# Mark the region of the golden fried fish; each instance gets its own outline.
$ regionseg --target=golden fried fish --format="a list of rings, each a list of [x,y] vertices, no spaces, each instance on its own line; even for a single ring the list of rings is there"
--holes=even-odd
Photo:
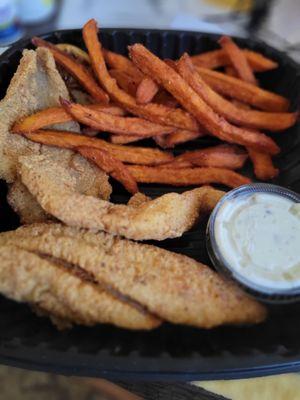
[[[204,328],[210,328],[225,324],[245,324],[262,322],[266,315],[266,311],[263,306],[243,293],[241,289],[231,282],[226,280],[208,267],[188,257],[153,246],[134,242],[105,233],[95,233],[57,224],[40,224],[20,228],[15,231],[0,234],[0,249],[13,243],[18,247],[29,252],[53,258],[77,267],[86,272],[98,284],[105,289],[119,294],[123,299],[132,301],[159,318],[175,324],[184,324]],[[0,273],[2,283],[12,278],[8,275],[4,276]],[[74,288],[72,296],[80,296]],[[31,278],[35,283],[35,275]],[[15,267],[15,273],[19,272]]]

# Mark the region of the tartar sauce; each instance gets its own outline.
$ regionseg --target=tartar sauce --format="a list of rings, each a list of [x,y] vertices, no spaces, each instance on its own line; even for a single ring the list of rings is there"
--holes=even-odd
[[[300,286],[300,204],[279,195],[270,193],[255,193],[237,197],[224,201],[217,213],[214,228],[215,239],[220,253],[228,266],[246,281],[251,282],[267,289],[278,289],[283,290],[295,288]]]

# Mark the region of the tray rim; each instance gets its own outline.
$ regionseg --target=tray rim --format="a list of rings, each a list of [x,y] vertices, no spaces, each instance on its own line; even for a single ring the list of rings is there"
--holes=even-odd
[[[115,364],[119,361],[118,356],[109,357],[111,362],[110,367],[106,359],[102,360],[100,358],[97,366],[89,366],[84,362],[75,366],[70,362],[68,363],[60,362],[60,364],[50,363],[42,353],[42,349],[33,359],[31,350],[27,347],[23,357],[18,356],[17,352],[4,350],[3,353],[0,346],[0,363],[7,366],[29,370],[71,376],[101,378],[106,378],[112,380],[143,381],[175,382],[191,382],[200,381],[223,380],[245,379],[257,377],[262,377],[283,374],[300,372],[300,359],[299,355],[292,357],[290,361],[281,362],[279,357],[273,364],[263,363],[258,366],[253,366],[241,368],[229,368],[221,370],[193,371],[182,372],[180,371],[167,371],[148,370],[139,371],[138,364],[135,369],[127,370],[115,368]],[[156,360],[145,357],[143,361],[152,363]],[[127,361],[125,356],[122,361]],[[61,357],[63,360],[63,353]]]
[[[216,39],[222,36],[222,34],[198,31],[195,31],[172,29],[132,28],[128,27],[115,28],[113,27],[105,27],[101,29],[100,34],[101,36],[101,32],[108,32],[110,33],[114,31],[127,33],[126,32],[130,31],[136,33],[140,33],[144,34],[145,32],[158,33],[162,33],[169,34],[167,33],[182,34],[199,35],[207,37],[212,39]],[[286,61],[290,64],[300,72],[300,63],[290,57],[284,50],[280,50],[268,44],[262,40],[258,38],[250,38],[251,41],[262,46],[267,50],[277,53],[278,57],[284,57]],[[22,44],[28,43],[29,45],[32,37],[26,37],[20,39],[17,41],[0,55],[0,62],[9,54],[14,52],[16,48],[22,46],[24,51],[26,47]],[[83,30],[80,28],[75,28],[71,29],[65,29],[49,31],[36,36],[43,38],[50,35],[54,35],[64,33],[72,33],[74,32],[79,33]],[[229,35],[234,39],[243,41],[247,41],[247,38],[234,35]]]
[[[115,364],[120,361],[120,357],[108,354],[104,359],[100,357],[94,365],[88,365],[79,358],[76,367],[70,362],[65,362],[62,352],[45,349],[47,354],[51,351],[61,357],[60,364],[51,363],[43,352],[42,348],[37,347],[34,355],[31,347],[21,344],[16,345],[7,343],[5,347],[0,341],[0,363],[6,365],[25,369],[71,375],[90,377],[108,377],[112,379],[120,379],[152,381],[185,381],[232,379],[238,379],[271,375],[300,371],[300,352],[295,356],[287,356],[267,354],[263,354],[259,365],[248,365],[247,367],[237,368],[219,366],[219,369],[209,370],[198,370],[182,372],[182,368],[159,371],[158,368],[145,370],[139,371],[138,362],[132,364],[134,368],[118,369]],[[189,35],[206,37],[215,40],[221,36],[220,34],[197,31],[190,31],[171,29],[116,28],[107,27],[101,28],[101,32],[111,33],[116,32],[129,32],[145,34],[147,32],[163,34]],[[276,54],[277,58],[283,59],[300,73],[300,65],[283,51],[275,48],[258,39],[251,38],[251,42],[257,44],[266,50]],[[31,38],[27,37],[19,40],[0,55],[0,63],[7,59],[17,51],[22,51],[30,45]],[[67,29],[51,31],[38,35],[43,38],[63,34],[80,33],[81,29]],[[148,361],[153,364],[156,358],[143,357],[143,365]],[[209,360],[213,359],[208,357],[202,359],[202,364]],[[232,36],[238,40],[245,41],[246,38]],[[189,358],[183,357],[184,362],[190,362]],[[122,366],[126,361],[126,357],[122,357]],[[20,356],[20,347],[23,351]],[[191,363],[195,364],[194,358]]]

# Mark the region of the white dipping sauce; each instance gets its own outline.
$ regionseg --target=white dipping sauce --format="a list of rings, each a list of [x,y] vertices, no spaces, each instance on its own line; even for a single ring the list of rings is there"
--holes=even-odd
[[[265,193],[256,193],[237,197],[224,202],[218,211],[215,222],[215,237],[220,253],[232,270],[237,272],[246,281],[251,282],[269,289],[290,289],[300,285],[300,203],[296,203],[289,199],[275,194]]]

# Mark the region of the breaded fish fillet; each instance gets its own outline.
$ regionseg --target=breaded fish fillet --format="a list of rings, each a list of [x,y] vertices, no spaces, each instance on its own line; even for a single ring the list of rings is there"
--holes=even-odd
[[[122,239],[102,232],[97,234],[57,224],[42,224],[26,227],[22,227],[13,232],[4,233],[0,234],[0,247],[9,245],[13,241],[19,248],[55,258],[79,267],[89,273],[96,282],[117,292],[141,305],[153,314],[164,320],[178,324],[185,324],[205,328],[210,328],[224,324],[233,324],[256,323],[262,321],[266,315],[265,308],[242,292],[237,286],[226,280],[206,266],[188,257],[170,252],[163,249]]]
[[[72,268],[68,270],[53,260],[44,258],[34,251],[25,251],[11,240],[9,244],[0,246],[1,265],[0,270],[0,292],[10,298],[20,302],[26,302],[39,308],[54,317],[70,322],[89,326],[101,323],[106,323],[129,329],[153,329],[161,323],[159,319],[140,309],[118,299],[94,283],[84,280],[72,273]]]
[[[140,205],[145,203],[151,200],[152,199],[141,192],[137,192],[132,196],[131,197],[128,202],[127,205],[135,207],[140,206]]]
[[[21,136],[10,134],[10,128],[16,120],[39,110],[59,104],[59,96],[69,98],[66,86],[56,68],[54,60],[50,52],[44,48],[36,51],[30,50],[24,50],[20,64],[7,90],[6,96],[0,103],[0,178],[10,183],[14,182],[17,177],[18,157],[24,155],[45,154],[51,156],[64,165],[70,167],[70,172],[77,181],[77,187],[80,192],[108,199],[111,192],[111,188],[108,182],[108,177],[104,172],[76,154],[77,161],[73,162],[74,153],[68,150],[45,146],[34,143]],[[12,196],[13,200],[12,207],[21,213],[28,197],[17,192]],[[75,122],[69,122],[55,127],[59,129],[79,131],[79,125]],[[32,203],[27,205],[32,209],[35,217],[39,214],[39,210],[33,210],[35,205]],[[28,222],[28,214],[20,217]]]
[[[45,211],[68,225],[103,231],[123,236],[130,239],[139,240],[145,240],[149,239],[162,240],[181,236],[184,232],[191,228],[198,219],[202,209],[207,207],[203,202],[207,203],[210,197],[216,202],[224,193],[208,187],[204,187],[188,191],[182,194],[170,193],[136,206],[113,204],[106,201],[78,193],[76,182],[71,175],[68,168],[52,159],[43,156],[21,157],[19,170],[22,181]]]
[[[7,200],[12,209],[19,215],[21,224],[28,224],[40,222],[45,222],[54,218],[45,212],[36,200],[24,185],[18,178],[17,180],[10,184],[8,188]]]

